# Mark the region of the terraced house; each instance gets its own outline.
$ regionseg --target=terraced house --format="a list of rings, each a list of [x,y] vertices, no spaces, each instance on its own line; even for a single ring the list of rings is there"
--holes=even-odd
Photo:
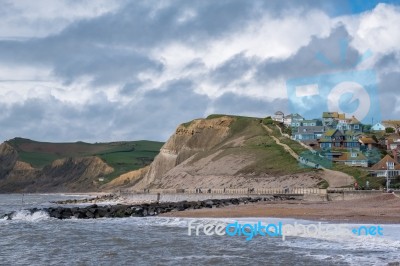
[[[357,139],[361,136],[360,135],[356,133],[351,131],[343,133],[343,132],[337,129],[333,129],[326,131],[318,142],[319,142],[319,147],[322,149],[360,149],[361,144]]]
[[[323,112],[322,117],[322,122],[323,126],[331,127],[332,128],[336,128],[336,124],[337,125],[339,120],[341,120],[345,119],[345,113],[341,114],[337,112]]]
[[[342,163],[349,166],[368,167],[369,165],[369,161],[367,157],[361,152],[357,150],[352,150],[348,152],[342,152],[341,154],[335,161],[339,163]]]

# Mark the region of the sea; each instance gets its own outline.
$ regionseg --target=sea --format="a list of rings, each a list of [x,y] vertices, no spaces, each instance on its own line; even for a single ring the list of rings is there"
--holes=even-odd
[[[396,265],[400,265],[400,224],[382,224],[384,234],[377,236],[356,235],[344,237],[336,234],[312,236],[303,235],[287,236],[285,240],[279,237],[257,236],[247,241],[245,236],[211,235],[200,234],[196,236],[193,231],[189,237],[188,226],[190,222],[197,224],[220,223],[231,224],[235,222],[252,224],[260,221],[259,218],[222,219],[157,217],[146,217],[87,219],[73,219],[61,220],[50,218],[44,211],[31,214],[23,209],[35,207],[39,208],[57,205],[51,201],[85,198],[89,195],[43,194],[1,194],[0,199],[0,214],[16,211],[12,220],[0,220],[0,265],[225,265]],[[308,221],[291,219],[263,218],[262,223],[313,223]],[[351,228],[360,225],[344,224],[345,227]]]

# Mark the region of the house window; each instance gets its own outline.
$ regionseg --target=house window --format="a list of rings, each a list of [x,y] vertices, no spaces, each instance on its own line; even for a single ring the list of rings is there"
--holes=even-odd
[[[394,170],[394,162],[387,162],[387,165],[388,169],[393,170]]]
[[[359,129],[359,125],[354,125],[354,129]]]

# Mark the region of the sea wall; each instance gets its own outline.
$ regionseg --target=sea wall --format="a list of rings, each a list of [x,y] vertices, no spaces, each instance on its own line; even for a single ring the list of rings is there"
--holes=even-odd
[[[145,194],[135,194],[123,194],[122,196],[126,201],[133,202],[153,202],[157,201],[162,202],[169,202],[192,201],[203,201],[209,199],[231,199],[238,198],[238,194],[216,194],[210,193],[200,194],[202,193],[194,194],[179,193],[171,194],[164,194],[160,193],[160,194],[155,193]],[[284,197],[290,197],[294,199],[302,200],[302,195],[293,195],[287,194],[289,195],[281,195]],[[280,194],[276,196],[281,196]]]
[[[327,195],[327,200],[330,201],[350,200],[374,197],[382,194],[384,192],[377,190],[354,190],[352,191],[347,191],[329,192]]]

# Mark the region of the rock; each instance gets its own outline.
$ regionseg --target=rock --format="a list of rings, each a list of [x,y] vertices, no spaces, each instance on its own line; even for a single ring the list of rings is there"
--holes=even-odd
[[[212,208],[214,204],[215,203],[211,200],[207,200],[205,203],[205,207],[208,208]]]
[[[85,214],[87,218],[94,218],[95,217],[94,213],[88,210],[88,212],[87,210]]]

